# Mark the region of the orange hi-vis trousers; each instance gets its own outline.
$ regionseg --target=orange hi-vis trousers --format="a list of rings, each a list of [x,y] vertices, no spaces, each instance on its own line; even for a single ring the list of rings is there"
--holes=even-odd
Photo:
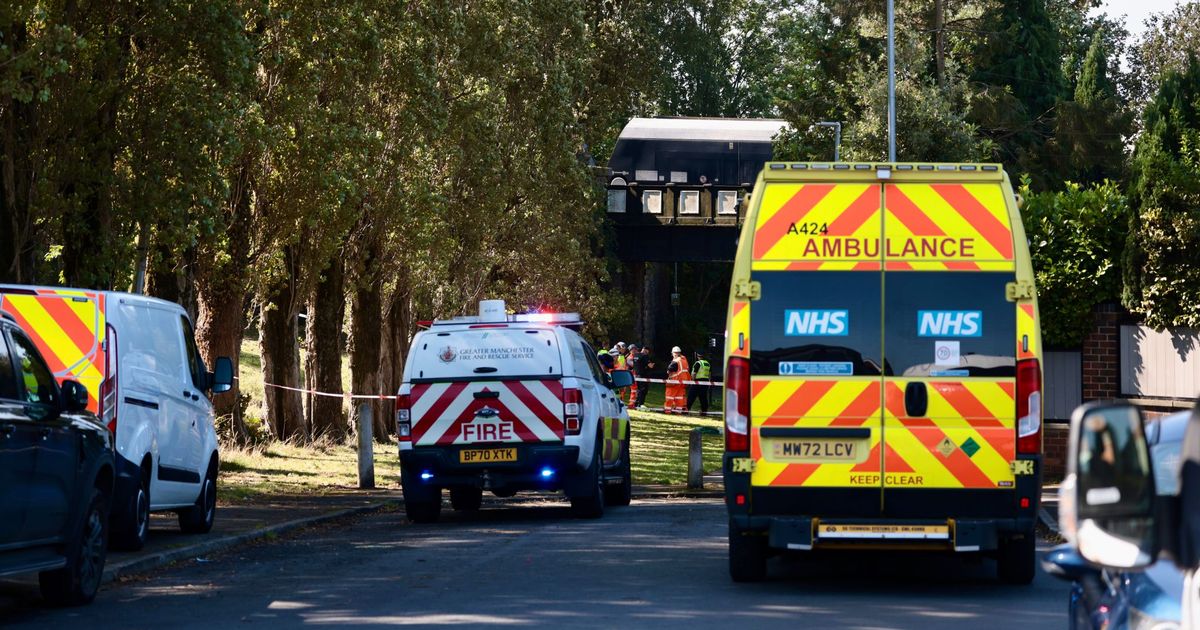
[[[686,413],[686,395],[687,385],[692,382],[689,371],[679,371],[667,378],[664,408],[664,413]]]

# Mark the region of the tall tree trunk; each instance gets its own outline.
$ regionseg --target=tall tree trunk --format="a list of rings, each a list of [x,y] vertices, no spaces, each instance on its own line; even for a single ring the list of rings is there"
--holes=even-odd
[[[245,320],[245,294],[244,283],[233,282],[226,279],[198,281],[199,306],[196,331],[197,343],[207,366],[213,366],[218,356],[231,358],[235,377],[240,373],[240,352]],[[212,396],[215,416],[231,416],[231,433],[235,441],[242,444],[246,443],[249,437],[241,405],[240,379],[236,378],[229,393]]]
[[[397,286],[389,302],[384,318],[384,323],[381,338],[381,358],[379,382],[382,394],[391,396],[396,394],[403,379],[404,364],[412,325],[410,291],[407,276],[402,273],[397,279]],[[380,404],[375,413],[375,437],[378,442],[390,443],[394,427],[391,421],[394,410],[394,404]],[[383,403],[393,403],[390,399]]]
[[[89,168],[64,184],[65,191],[80,200],[80,209],[65,216],[62,225],[62,250],[63,274],[67,285],[103,289],[114,288],[118,269],[124,269],[114,253],[119,249],[115,246],[112,188],[115,157],[120,150],[116,130],[118,118],[125,100],[125,89],[111,88],[106,98],[99,105],[89,126],[96,131],[79,138],[83,148],[83,159]],[[131,43],[118,28],[113,35],[120,48],[119,53],[94,71],[98,84],[122,82],[127,74]]]
[[[35,178],[39,175],[33,165],[36,125],[36,100],[25,104],[9,96],[0,107],[0,282],[32,283],[34,279],[33,218],[30,211]],[[10,39],[9,46],[14,55],[27,50],[28,33],[24,21],[13,21],[12,30],[2,33]]]
[[[946,37],[945,34],[945,9],[944,0],[935,0],[934,5],[934,25],[933,34],[934,38],[935,66],[936,81],[939,88],[946,89],[945,46]]]
[[[252,213],[250,193],[252,182],[249,159],[235,173],[226,207],[227,223],[222,234],[212,234],[201,242],[194,256],[197,342],[206,364],[212,366],[217,358],[223,356],[231,359],[235,378],[230,393],[213,396],[214,413],[218,416],[231,416],[231,435],[237,443],[245,444],[250,436],[245,424],[243,398],[240,390],[240,352],[245,326],[245,313],[250,262]]]
[[[345,306],[343,262],[340,256],[334,257],[321,280],[310,292],[307,302],[305,378],[305,389],[321,392],[342,394],[343,390],[341,375],[341,339]],[[314,437],[328,437],[339,442],[345,440],[349,434],[348,424],[341,397],[306,394],[306,417]]]
[[[265,417],[277,439],[307,442],[311,435],[305,422],[301,385],[299,348],[298,303],[296,299],[293,274],[289,273],[285,279],[259,296],[261,318],[260,331],[260,346],[264,384]],[[289,270],[293,267],[294,253],[291,247],[287,247],[284,254]]]
[[[380,394],[380,341],[382,306],[382,284],[375,269],[377,262],[377,243],[369,243],[364,247],[362,265],[363,273],[354,289],[351,301],[351,328],[350,337],[351,391],[356,394]],[[372,403],[373,417],[387,407],[376,400]]]

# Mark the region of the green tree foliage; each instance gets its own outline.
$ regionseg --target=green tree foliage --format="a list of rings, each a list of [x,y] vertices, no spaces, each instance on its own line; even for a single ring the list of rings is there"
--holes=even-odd
[[[1022,212],[1038,287],[1042,332],[1047,345],[1068,348],[1078,347],[1093,326],[1092,309],[1098,304],[1119,299],[1121,287],[1121,274],[1117,264],[1125,241],[1125,228],[1129,218],[1128,199],[1117,184],[1109,182],[1087,187],[1069,182],[1063,191],[1034,192],[1027,177],[1019,191],[1024,201]]]
[[[1193,54],[1182,71],[1168,70],[1156,94],[1147,107],[1143,117],[1143,131],[1137,142],[1132,163],[1133,177],[1132,196],[1137,211],[1129,222],[1123,301],[1128,309],[1143,316],[1149,325],[1161,328],[1169,326],[1200,326],[1200,269],[1195,253],[1200,250],[1200,151],[1200,63]]]
[[[1057,154],[1059,162],[1058,169],[1068,181],[1083,183],[1098,183],[1108,179],[1116,181],[1122,178],[1125,163],[1124,140],[1131,132],[1132,118],[1124,100],[1119,93],[1113,70],[1110,64],[1113,59],[1102,31],[1096,31],[1081,68],[1074,92],[1074,99],[1059,104],[1054,138],[1049,143],[1048,152]]]
[[[972,120],[978,124],[983,134],[994,142],[996,158],[1018,171],[1032,173],[1036,188],[1047,185],[1041,160],[1043,146],[1051,136],[1056,105],[1065,94],[1058,26],[1047,11],[1044,0],[1003,0],[990,9],[986,18],[990,32],[979,48],[972,78],[987,87],[976,98],[972,111]]]
[[[783,159],[827,159],[833,156],[829,131],[811,129],[812,123],[824,120],[843,121],[843,159],[876,160],[887,155],[887,128],[886,22],[882,8],[833,0],[812,0],[796,11],[786,13],[776,22],[775,33],[784,44],[774,89],[778,108],[793,127],[777,142],[776,151]],[[976,126],[967,117],[973,94],[955,52],[976,27],[982,10],[967,3],[951,3],[936,14],[922,3],[901,3],[897,5],[896,52],[897,76],[897,157],[902,160],[978,160],[990,154],[990,143],[979,135]],[[940,26],[941,39],[927,37]]]
[[[1129,61],[1134,79],[1132,89],[1134,101],[1142,105],[1150,100],[1157,90],[1158,86],[1168,72],[1172,70],[1182,71],[1187,66],[1188,56],[1200,50],[1200,2],[1179,2],[1171,11],[1160,14],[1153,14],[1147,19],[1142,37],[1130,50]]]
[[[767,82],[778,62],[777,40],[770,35],[771,9],[774,5],[763,0],[686,0],[664,3],[663,25],[657,34],[661,42],[662,81],[656,94],[660,112],[670,115],[697,116],[757,117],[767,114],[771,103]]]

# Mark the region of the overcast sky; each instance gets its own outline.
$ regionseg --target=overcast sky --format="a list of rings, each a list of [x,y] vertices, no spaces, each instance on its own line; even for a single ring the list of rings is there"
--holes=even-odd
[[[1098,11],[1103,12],[1115,17],[1124,14],[1126,18],[1126,27],[1135,41],[1136,41],[1144,29],[1144,20],[1154,13],[1161,13],[1169,11],[1175,7],[1179,0],[1106,0],[1103,5]]]

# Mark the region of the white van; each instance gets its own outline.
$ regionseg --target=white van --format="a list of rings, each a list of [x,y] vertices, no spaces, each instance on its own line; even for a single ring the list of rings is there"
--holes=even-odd
[[[209,393],[229,391],[232,381],[232,363],[227,357],[217,359],[216,374],[207,371],[195,344],[192,324],[184,308],[166,301],[128,293],[0,284],[0,308],[12,316],[36,344],[60,382],[69,378],[85,385],[89,394],[88,409],[100,417],[114,434],[117,474],[111,511],[111,541],[120,548],[139,549],[147,539],[150,511],[176,511],[183,532],[206,533],[211,529],[215,513],[218,448]]]
[[[506,315],[503,300],[481,301],[480,315],[437,321],[415,336],[407,358],[397,403],[397,428],[406,514],[415,522],[433,522],[440,514],[442,489],[448,489],[454,510],[478,510],[484,489],[504,498],[522,490],[562,490],[570,498],[573,511],[580,517],[601,517],[605,505],[628,505],[631,493],[629,416],[614,389],[630,386],[632,379],[626,370],[607,374],[597,361],[597,354],[574,329],[583,325],[577,314]]]

